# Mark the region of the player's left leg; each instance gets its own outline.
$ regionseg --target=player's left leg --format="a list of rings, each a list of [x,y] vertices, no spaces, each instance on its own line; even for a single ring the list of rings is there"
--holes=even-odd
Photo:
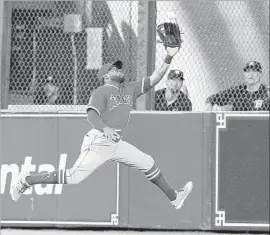
[[[20,197],[28,188],[33,186],[37,184],[78,184],[88,177],[93,172],[107,161],[110,159],[111,153],[116,149],[116,144],[112,144],[104,142],[99,135],[99,133],[96,133],[93,129],[93,131],[86,135],[85,136],[81,148],[81,152],[78,158],[74,164],[70,169],[62,170],[61,169],[51,172],[44,172],[36,174],[31,174],[27,172],[22,172],[19,176],[17,182],[14,183],[11,188],[11,196],[14,201],[17,201]]]
[[[68,169],[64,170],[58,170],[51,172],[47,172],[32,174],[25,172],[19,175],[18,180],[11,188],[11,196],[14,201],[17,201],[24,192],[29,188],[37,184],[65,184],[72,185],[81,183],[84,180],[109,159],[110,158],[106,157],[111,155],[101,155],[103,154],[89,149],[88,151],[84,151],[79,157],[72,167]]]
[[[154,184],[163,191],[170,201],[173,206],[177,209],[181,208],[185,200],[192,190],[193,186],[192,182],[188,182],[183,188],[177,191],[171,186],[164,175],[158,167],[150,155],[144,153],[134,146],[124,141],[120,141],[116,150],[115,154],[112,158],[112,160],[122,163],[126,165],[137,169],[143,172],[148,180]]]

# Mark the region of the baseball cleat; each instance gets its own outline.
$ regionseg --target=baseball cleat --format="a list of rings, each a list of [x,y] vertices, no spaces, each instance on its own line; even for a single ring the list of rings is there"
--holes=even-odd
[[[191,192],[193,187],[193,184],[190,180],[184,187],[177,192],[177,198],[173,201],[171,203],[175,208],[176,209],[180,209],[182,206],[184,202],[187,197]]]
[[[31,174],[26,173],[22,173],[18,176],[18,180],[12,185],[11,190],[11,198],[15,201],[16,201],[20,198],[21,194],[23,194],[30,186],[26,181],[26,177],[30,175]]]

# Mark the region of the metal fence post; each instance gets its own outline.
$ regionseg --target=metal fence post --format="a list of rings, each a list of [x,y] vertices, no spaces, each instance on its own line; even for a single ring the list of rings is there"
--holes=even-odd
[[[156,1],[139,1],[138,12],[138,50],[137,73],[137,79],[142,79],[143,77],[151,75],[155,68],[155,52],[156,30]],[[137,110],[151,110],[153,105],[152,99],[154,90],[140,97],[137,101]]]

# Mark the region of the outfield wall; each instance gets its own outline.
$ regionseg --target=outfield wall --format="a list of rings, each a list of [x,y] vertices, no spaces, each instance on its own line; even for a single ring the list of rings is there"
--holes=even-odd
[[[131,116],[130,124],[123,138],[153,157],[160,168],[174,187],[179,188],[191,179],[194,184],[194,190],[181,210],[176,211],[157,187],[148,182],[141,172],[109,161],[79,185],[65,186],[37,185],[16,203],[12,201],[9,193],[11,180],[15,180],[20,171],[27,168],[34,172],[51,171],[58,168],[64,169],[72,167],[79,153],[83,137],[90,127],[85,114],[73,113],[46,114],[2,113],[1,118],[1,185],[2,207],[2,226],[9,227],[19,226],[30,227],[109,227],[171,229],[226,230],[254,230],[258,231],[269,230],[269,113],[217,113],[190,113],[134,112]]]

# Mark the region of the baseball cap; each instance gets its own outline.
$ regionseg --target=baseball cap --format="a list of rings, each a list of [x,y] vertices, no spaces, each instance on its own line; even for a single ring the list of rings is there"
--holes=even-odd
[[[182,71],[180,70],[171,70],[168,75],[168,79],[172,79],[179,78],[180,80],[184,80],[184,76]]]
[[[247,62],[244,68],[243,67],[244,72],[251,70],[255,71],[262,72],[262,67],[260,63],[256,61],[250,61],[248,62]]]
[[[102,79],[104,76],[105,75],[114,67],[119,68],[117,69],[121,69],[123,65],[122,61],[118,60],[112,63],[108,63],[103,65],[99,70],[97,76],[98,76],[98,80],[101,81],[102,81]]]

